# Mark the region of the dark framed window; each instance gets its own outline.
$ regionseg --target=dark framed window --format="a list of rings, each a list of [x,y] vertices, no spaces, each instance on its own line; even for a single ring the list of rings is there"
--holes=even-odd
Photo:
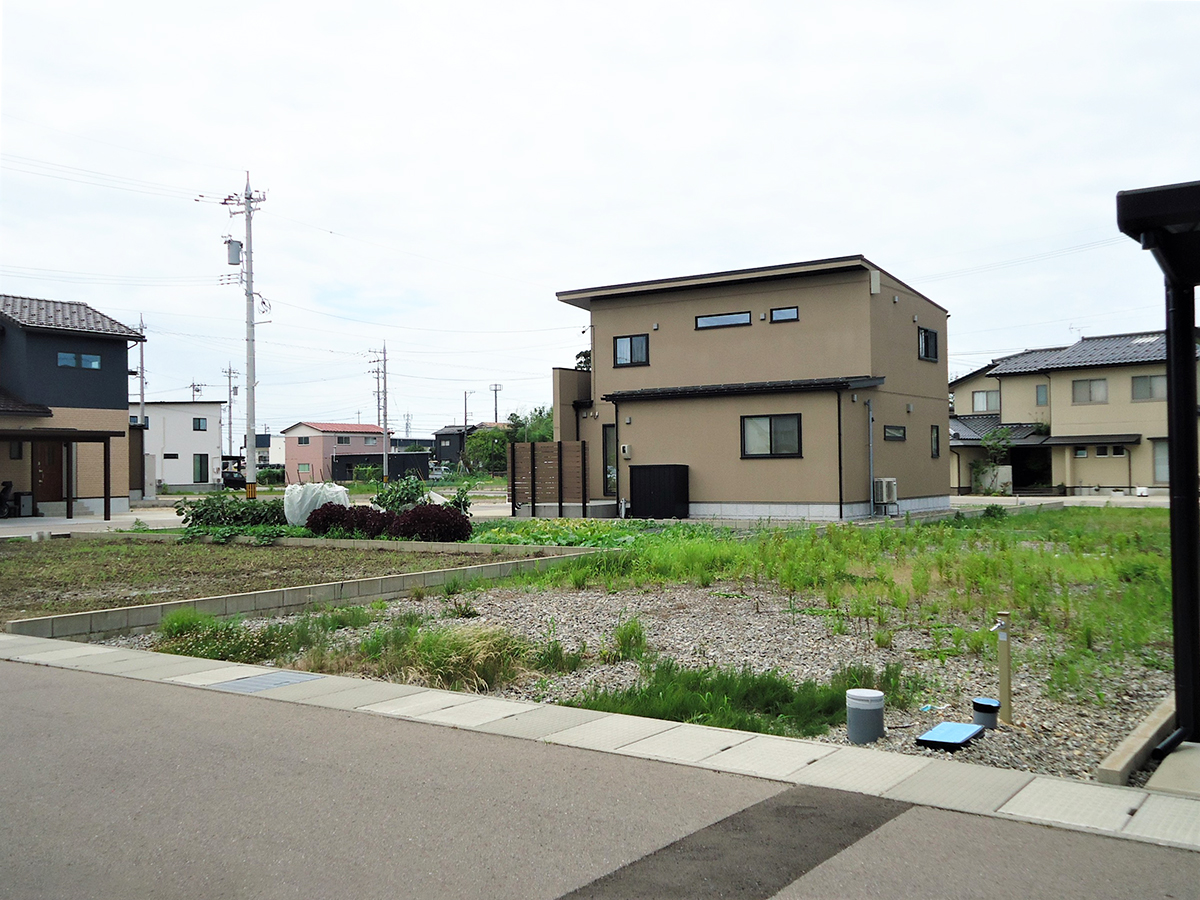
[[[1168,442],[1164,439],[1156,440],[1152,439],[1154,481],[1157,483],[1166,484],[1170,482],[1169,465],[1169,455]]]
[[[1165,375],[1145,375],[1132,377],[1132,400],[1137,401],[1160,400],[1166,400],[1167,394],[1167,379]]]
[[[310,436],[299,436],[297,439],[299,445],[308,445],[310,442]],[[444,442],[445,444],[449,442]]]
[[[1088,453],[1086,446],[1076,446],[1073,451],[1074,457],[1079,458],[1088,458]]]
[[[1035,391],[1036,406],[1048,406],[1048,390],[1049,386],[1046,384],[1037,384]]]
[[[336,437],[336,444],[341,445],[348,445],[352,442],[350,436],[346,435],[340,435]]]
[[[58,352],[57,357],[57,363],[58,367],[77,367],[78,363],[77,353]]]
[[[1108,457],[1109,453],[1109,447],[1106,445],[1098,445],[1095,449],[1095,453],[1096,457]]]
[[[696,330],[730,327],[747,326],[751,324],[751,311],[746,311],[738,312],[704,315],[695,317],[695,326]]]
[[[614,367],[648,365],[648,334],[640,334],[614,337]]]
[[[10,441],[10,460],[21,460],[23,457],[23,443],[20,441]]]
[[[603,492],[605,496],[616,496],[617,490],[617,465],[616,424],[607,424],[602,426],[603,475]]]
[[[802,445],[801,414],[789,414],[741,417],[741,436],[742,458],[783,457],[802,457]]]
[[[97,370],[101,369],[101,359],[100,355],[92,354],[81,354],[80,359],[80,367],[86,369]]]
[[[919,359],[936,362],[938,359],[938,334],[935,330],[925,328],[918,326],[918,355]]]
[[[179,460],[179,453],[164,453],[163,456],[164,459]]]
[[[906,441],[906,426],[890,425],[883,425],[883,435],[885,441]]]
[[[207,431],[207,417],[195,417],[192,421],[192,425],[193,431]]]
[[[798,307],[792,306],[792,307],[776,308],[770,309],[770,323],[798,321]]]
[[[937,425],[931,425],[931,458],[940,458],[940,427]]]
[[[193,483],[204,483],[208,481],[208,462],[209,458],[208,454],[193,454]]]

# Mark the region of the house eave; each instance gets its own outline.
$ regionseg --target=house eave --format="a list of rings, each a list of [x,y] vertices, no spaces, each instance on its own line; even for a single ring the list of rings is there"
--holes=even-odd
[[[848,378],[816,379],[726,384],[717,384],[641,389],[611,392],[600,397],[604,401],[618,403],[659,400],[692,399],[726,396],[741,396],[786,393],[832,392],[842,390],[857,390],[881,386],[886,380],[881,376],[857,376]]]

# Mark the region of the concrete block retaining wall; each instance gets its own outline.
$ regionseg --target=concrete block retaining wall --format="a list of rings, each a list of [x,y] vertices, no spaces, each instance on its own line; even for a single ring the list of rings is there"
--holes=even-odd
[[[378,599],[393,600],[409,594],[415,587],[439,587],[456,578],[463,583],[494,580],[524,571],[540,571],[575,557],[615,551],[575,548],[374,541],[329,541],[318,539],[280,539],[301,546],[338,546],[418,552],[422,551],[469,552],[514,558],[462,567],[244,593],[15,620],[5,626],[9,633],[38,637],[86,641],[122,634],[147,632],[157,627],[165,615],[180,609],[192,609],[219,617],[242,615],[266,616],[299,614],[317,604],[342,604],[363,605]],[[88,539],[169,541],[178,538],[174,535],[116,534],[80,534]]]

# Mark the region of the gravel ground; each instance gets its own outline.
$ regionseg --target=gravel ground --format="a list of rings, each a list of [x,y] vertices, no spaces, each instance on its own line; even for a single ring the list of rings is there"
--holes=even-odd
[[[585,641],[591,654],[587,665],[575,673],[547,675],[535,672],[496,692],[494,696],[550,702],[569,699],[593,684],[614,689],[634,684],[640,671],[637,662],[602,664],[596,652],[610,643],[613,629],[622,618],[638,615],[652,650],[690,666],[751,667],[756,670],[776,669],[796,679],[827,680],[834,671],[848,664],[866,664],[880,670],[889,662],[901,661],[906,673],[922,675],[927,687],[908,710],[886,709],[886,736],[873,746],[896,752],[946,758],[948,753],[916,747],[915,737],[942,721],[971,722],[973,696],[999,696],[996,660],[965,653],[931,660],[913,652],[933,646],[925,629],[895,630],[892,648],[877,648],[870,630],[831,635],[827,617],[790,612],[786,596],[738,585],[716,585],[706,588],[680,585],[609,592],[594,589],[546,591],[491,589],[454,598],[461,603],[469,600],[479,617],[443,619],[449,624],[502,626],[540,643],[552,632],[569,652]],[[1100,763],[1172,689],[1172,674],[1134,665],[1104,683],[1105,702],[1047,697],[1042,689],[1046,674],[1035,660],[1051,638],[1038,634],[1013,634],[1013,726],[1001,726],[953,756],[959,761],[1089,780]],[[448,606],[445,597],[395,601],[387,614],[417,609],[431,616],[444,616]],[[117,638],[109,643],[146,647],[149,636]],[[847,744],[844,726],[816,740]],[[979,622],[963,622],[963,627],[978,628]]]

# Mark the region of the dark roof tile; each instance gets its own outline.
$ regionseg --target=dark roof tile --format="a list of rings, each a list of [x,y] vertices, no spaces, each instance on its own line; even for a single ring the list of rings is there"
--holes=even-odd
[[[141,341],[145,339],[143,335],[81,302],[47,300],[0,294],[0,315],[25,328],[72,332],[124,338],[128,340]]]

